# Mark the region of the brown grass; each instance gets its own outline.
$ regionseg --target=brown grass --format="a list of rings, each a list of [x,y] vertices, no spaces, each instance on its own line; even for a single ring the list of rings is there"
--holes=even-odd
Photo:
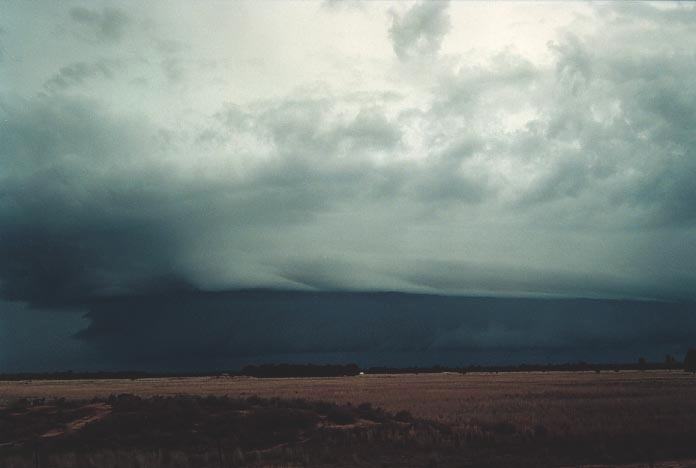
[[[545,437],[559,441],[549,446],[586,453],[591,459],[591,451],[609,454],[621,445],[648,461],[694,456],[689,440],[696,440],[696,376],[678,371],[627,371],[623,372],[535,372],[531,373],[382,375],[333,378],[260,379],[245,377],[218,377],[115,380],[0,382],[0,401],[20,398],[51,398],[88,399],[122,393],[130,393],[145,396],[180,394],[277,397],[322,400],[341,404],[369,402],[394,413],[405,409],[417,418],[432,420],[448,426],[464,437],[478,438],[493,434],[512,440],[538,440]],[[563,441],[572,441],[572,446],[563,448]]]
[[[29,398],[51,398],[88,399],[122,393],[130,393],[143,396],[190,394],[241,397],[256,395],[264,397],[303,398],[354,404],[366,402],[393,412],[407,410],[417,417],[425,418],[460,427],[505,423],[513,425],[517,430],[533,430],[542,426],[549,432],[573,434],[592,433],[623,434],[651,429],[658,426],[665,430],[696,429],[696,376],[681,372],[654,371],[640,372],[622,372],[584,373],[560,372],[538,373],[381,375],[335,378],[259,379],[244,377],[209,377],[121,380],[0,382],[0,399]]]

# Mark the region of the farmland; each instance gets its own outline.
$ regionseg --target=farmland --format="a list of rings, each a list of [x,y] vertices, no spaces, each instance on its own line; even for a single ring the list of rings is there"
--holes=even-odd
[[[298,403],[305,412],[304,402],[323,401],[351,411],[365,403],[385,411],[378,423],[357,413],[348,419],[370,425],[369,432],[351,424],[346,428],[355,432],[355,444],[335,449],[335,453],[364,453],[348,465],[380,466],[384,463],[394,463],[395,458],[418,445],[420,450],[398,466],[460,466],[470,464],[549,466],[584,463],[633,463],[691,459],[696,456],[696,376],[678,371],[627,371],[623,372],[562,372],[372,375],[330,378],[261,379],[227,376],[123,380],[45,380],[0,382],[0,398],[6,406],[22,399],[46,401],[62,398],[72,401],[85,401],[104,409],[110,395],[129,394],[145,398],[188,395],[226,397],[240,402],[259,397],[268,405],[294,408]],[[309,442],[299,460],[300,466],[310,460],[330,466],[341,465],[340,461],[317,458]],[[304,440],[326,440],[325,425],[318,424]],[[382,440],[380,455],[370,456],[373,440]],[[672,466],[688,466],[687,462],[676,462]],[[327,416],[317,413],[316,422]],[[293,447],[293,439],[283,442]],[[391,456],[388,447],[396,450]]]

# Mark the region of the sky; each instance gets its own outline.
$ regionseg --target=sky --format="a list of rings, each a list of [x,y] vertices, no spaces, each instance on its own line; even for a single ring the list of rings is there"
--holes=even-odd
[[[637,336],[618,322],[602,323],[604,307],[641,325],[646,338],[657,322],[673,324],[662,336],[684,331],[696,294],[696,68],[696,4],[616,2],[332,2],[3,2],[0,6],[0,337],[0,370],[159,365],[149,355],[185,356],[196,369],[212,360],[278,355],[294,360],[325,353],[406,352],[410,363],[442,347],[443,336],[456,335],[459,350],[557,349],[532,330],[565,338],[567,351],[607,327],[616,331],[606,343]],[[254,313],[290,314],[300,303],[313,312],[296,319],[298,329],[268,344],[250,318]],[[365,333],[362,308],[382,318],[373,341],[322,347],[303,332],[328,319],[333,325],[328,343]],[[140,335],[161,338],[156,350],[127,356]],[[655,354],[688,344],[682,335],[674,340],[650,339]],[[509,317],[522,311],[537,321],[520,330]],[[421,327],[433,332],[412,348],[403,345]],[[213,331],[232,327],[246,330],[247,344],[236,334],[216,335]],[[179,328],[163,329],[158,317],[175,317]],[[400,293],[383,302],[369,299],[384,292]],[[471,325],[470,316],[487,317],[481,329]],[[423,301],[415,320],[402,316]],[[267,291],[251,300],[244,296],[249,289]],[[489,298],[501,307],[483,306],[475,298]],[[566,328],[580,327],[582,336],[567,336]],[[172,302],[171,297],[186,297],[187,308]],[[546,314],[551,303],[563,319]],[[452,313],[453,323],[436,317]]]

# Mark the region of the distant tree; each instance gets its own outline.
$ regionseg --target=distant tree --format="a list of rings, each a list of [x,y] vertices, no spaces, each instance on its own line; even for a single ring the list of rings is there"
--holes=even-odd
[[[696,373],[696,348],[690,348],[687,353],[684,359],[684,371]]]
[[[240,374],[255,377],[282,377],[323,377],[350,376],[359,375],[360,369],[356,364],[338,365],[292,364],[283,363],[279,364],[246,365],[242,370]]]
[[[638,361],[638,366],[640,370],[645,370],[647,367],[647,362],[645,358],[644,357],[640,357]]]
[[[665,365],[668,369],[672,369],[676,368],[677,362],[675,358],[671,355],[667,354],[665,357]]]

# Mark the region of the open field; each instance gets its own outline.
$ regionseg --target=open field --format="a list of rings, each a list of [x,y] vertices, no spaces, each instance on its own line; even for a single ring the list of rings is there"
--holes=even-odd
[[[39,399],[63,398],[81,400],[126,393],[142,396],[213,395],[242,399],[255,395],[265,398],[320,400],[342,405],[350,403],[354,406],[368,402],[393,414],[407,410],[415,419],[434,422],[433,431],[445,430],[447,442],[440,444],[439,435],[429,442],[431,450],[444,453],[441,464],[449,466],[445,460],[457,460],[455,466],[466,465],[457,450],[466,446],[471,459],[482,460],[473,454],[495,449],[499,466],[510,466],[514,459],[531,466],[588,463],[629,463],[696,458],[696,376],[677,371],[632,372],[572,373],[557,372],[478,374],[369,375],[337,378],[259,379],[244,377],[213,377],[119,380],[0,382],[0,400],[10,402],[18,398]],[[694,466],[689,463],[676,461],[669,466]],[[506,454],[512,457],[503,462],[498,458]],[[454,459],[447,458],[447,453],[458,453]]]
[[[415,416],[458,426],[471,426],[481,422],[514,424],[517,429],[528,431],[541,424],[551,431],[576,434],[600,431],[604,433],[624,433],[664,425],[663,430],[696,429],[696,376],[678,371],[670,372],[661,371],[629,372],[540,373],[367,375],[354,377],[320,378],[260,379],[244,377],[205,377],[123,380],[98,380],[34,381],[0,382],[0,399],[29,398],[54,398],[87,399],[125,393],[143,396],[192,394],[243,397],[254,395],[264,397],[301,398],[353,404],[368,402],[390,411],[408,410]]]

